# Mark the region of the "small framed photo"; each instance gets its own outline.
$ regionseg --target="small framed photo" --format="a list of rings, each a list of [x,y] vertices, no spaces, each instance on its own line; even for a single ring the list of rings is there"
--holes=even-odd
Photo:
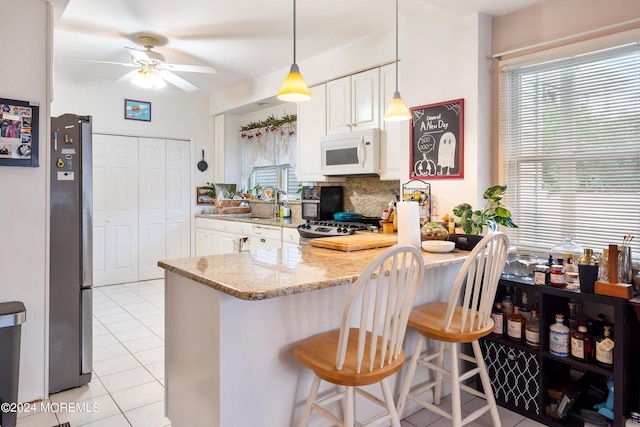
[[[143,121],[151,122],[151,103],[149,102],[135,100],[125,99],[124,119]]]

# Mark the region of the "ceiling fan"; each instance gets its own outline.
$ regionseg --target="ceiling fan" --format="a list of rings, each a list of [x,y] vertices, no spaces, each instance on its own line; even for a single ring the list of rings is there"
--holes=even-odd
[[[158,39],[151,36],[140,36],[137,41],[146,49],[142,50],[129,47],[125,47],[131,55],[132,63],[127,63],[87,60],[91,62],[118,64],[129,67],[136,67],[137,69],[126,74],[115,82],[130,81],[137,86],[156,89],[166,86],[166,81],[187,92],[192,92],[198,90],[198,87],[175,74],[174,72],[187,72],[215,74],[216,70],[212,66],[177,64],[170,64],[165,62],[165,57],[160,53],[152,50],[158,43]]]

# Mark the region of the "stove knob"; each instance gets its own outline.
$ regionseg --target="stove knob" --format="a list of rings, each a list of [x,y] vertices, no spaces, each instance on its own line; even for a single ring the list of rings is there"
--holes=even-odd
[[[303,226],[304,228],[309,229],[311,228],[311,225],[307,224],[308,225]]]
[[[338,232],[336,233],[340,233],[343,232],[343,229],[339,227],[338,227],[336,231]]]

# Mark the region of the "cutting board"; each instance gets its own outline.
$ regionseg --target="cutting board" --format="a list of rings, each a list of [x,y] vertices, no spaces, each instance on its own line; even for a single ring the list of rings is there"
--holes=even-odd
[[[397,243],[397,234],[366,233],[343,236],[331,237],[313,239],[309,242],[312,246],[337,250],[344,251],[356,251],[360,250],[391,246]]]

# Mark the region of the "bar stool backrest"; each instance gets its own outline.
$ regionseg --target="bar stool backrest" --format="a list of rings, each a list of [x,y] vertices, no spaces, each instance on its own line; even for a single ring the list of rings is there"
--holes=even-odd
[[[348,346],[349,328],[358,327],[357,354],[357,373],[361,372],[363,362],[368,361],[366,369],[373,370],[376,363],[382,368],[400,355],[407,326],[408,318],[416,297],[418,287],[421,283],[424,269],[424,260],[420,250],[408,245],[394,245],[377,256],[364,270],[354,284],[348,296],[343,314],[336,360],[336,370],[342,370]],[[365,348],[369,349],[365,355]]]
[[[489,320],[499,280],[504,269],[509,247],[509,238],[501,232],[490,233],[479,242],[471,252],[457,275],[449,301],[443,325],[444,330],[449,329],[457,307],[461,307],[461,332],[472,332],[486,327]]]

